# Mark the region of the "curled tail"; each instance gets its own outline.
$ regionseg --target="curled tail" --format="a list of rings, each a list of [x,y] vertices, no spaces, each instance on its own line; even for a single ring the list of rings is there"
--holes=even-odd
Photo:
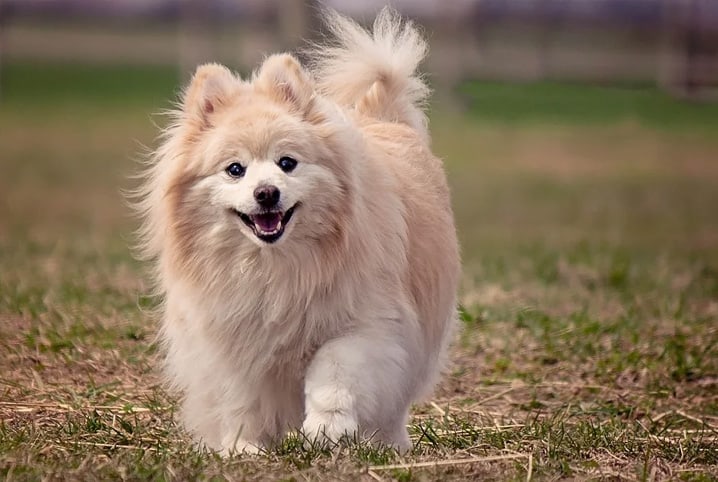
[[[416,70],[427,53],[427,44],[415,26],[409,21],[404,21],[390,8],[385,7],[376,18],[372,30],[368,31],[353,21],[333,11],[324,12],[324,20],[335,40],[328,45],[315,46],[309,53],[319,90],[343,106],[355,108],[365,115],[386,121],[404,123],[415,129],[422,137],[427,138],[427,121],[423,109],[430,90]]]

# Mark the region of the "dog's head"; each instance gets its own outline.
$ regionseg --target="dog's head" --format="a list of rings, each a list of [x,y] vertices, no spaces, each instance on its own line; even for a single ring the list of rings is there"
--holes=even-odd
[[[358,153],[357,132],[336,106],[316,93],[312,79],[294,57],[285,54],[269,57],[250,81],[244,81],[220,65],[204,65],[197,70],[185,95],[178,123],[166,145],[164,157],[172,157],[177,167],[166,191],[172,205],[170,227],[180,245],[197,250],[247,248],[273,249],[297,243],[315,243],[341,235],[342,216],[347,216],[351,206],[350,200],[353,171],[352,160]]]

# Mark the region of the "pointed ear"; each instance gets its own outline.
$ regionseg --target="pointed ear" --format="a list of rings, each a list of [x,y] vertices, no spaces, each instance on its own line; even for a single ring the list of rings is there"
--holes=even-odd
[[[263,64],[255,79],[258,87],[279,101],[294,107],[297,111],[305,113],[311,105],[315,94],[313,81],[294,56],[287,54],[276,54],[267,58]]]
[[[209,123],[210,115],[227,103],[233,91],[237,84],[237,80],[230,70],[220,64],[206,64],[198,67],[184,96],[183,105],[183,110],[188,118],[197,121],[205,128]]]

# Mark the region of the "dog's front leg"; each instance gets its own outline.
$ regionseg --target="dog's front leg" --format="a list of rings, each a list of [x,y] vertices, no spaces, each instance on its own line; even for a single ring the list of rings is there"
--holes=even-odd
[[[305,379],[305,418],[302,429],[310,442],[339,441],[342,437],[355,435],[391,445],[406,451],[411,447],[405,425],[411,400],[410,388],[413,384],[407,340],[395,334],[377,333],[356,333],[330,341],[318,350],[308,369]]]

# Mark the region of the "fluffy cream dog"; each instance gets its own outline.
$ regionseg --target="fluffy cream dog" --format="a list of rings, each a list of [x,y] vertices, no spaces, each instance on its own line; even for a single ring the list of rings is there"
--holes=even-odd
[[[289,429],[300,428],[309,439],[336,441],[348,433],[405,449],[411,447],[406,427],[410,404],[434,387],[454,325],[459,256],[448,189],[441,161],[430,152],[426,119],[421,109],[429,90],[415,71],[427,48],[417,30],[386,9],[378,17],[371,32],[334,13],[326,13],[326,22],[337,39],[334,44],[313,49],[307,69],[288,53],[269,57],[250,79],[242,79],[220,65],[199,66],[145,174],[139,207],[143,218],[143,253],[155,262],[158,288],[163,299],[161,336],[166,352],[166,373],[183,396],[181,412],[184,424],[204,445],[224,452],[255,451],[280,439]]]

